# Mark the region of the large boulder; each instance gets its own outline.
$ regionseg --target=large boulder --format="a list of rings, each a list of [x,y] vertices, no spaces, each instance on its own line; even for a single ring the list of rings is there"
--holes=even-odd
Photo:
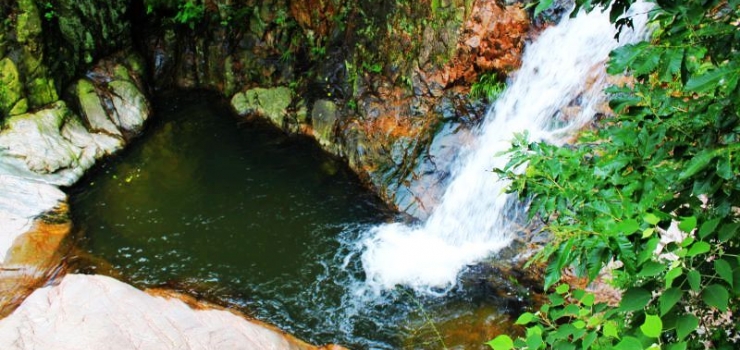
[[[159,349],[318,349],[263,323],[248,320],[242,316],[226,310],[215,309],[201,304],[198,309],[191,308],[187,303],[171,295],[167,297],[152,295],[109,277],[97,275],[79,275],[71,274],[65,276],[58,285],[40,288],[33,292],[11,315],[0,321],[0,348],[7,349]]]

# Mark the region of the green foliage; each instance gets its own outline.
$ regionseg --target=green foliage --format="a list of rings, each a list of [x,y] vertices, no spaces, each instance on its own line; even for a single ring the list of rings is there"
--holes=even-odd
[[[612,272],[624,292],[619,307],[583,305],[583,295],[565,294],[558,288],[550,297],[550,301],[527,321],[527,335],[513,341],[517,348],[649,348],[652,344],[678,349],[699,349],[705,341],[718,348],[735,348],[740,337],[735,316],[740,310],[740,244],[738,215],[740,204],[740,161],[740,88],[740,1],[659,1],[650,18],[659,26],[650,41],[626,46],[612,52],[608,70],[612,75],[626,72],[634,77],[634,85],[610,88],[611,106],[617,116],[603,120],[597,129],[583,132],[571,148],[527,141],[527,135],[520,135],[513,144],[510,164],[496,172],[513,181],[510,190],[531,199],[530,216],[542,218],[555,239],[536,256],[547,263],[545,282],[546,289],[560,282],[562,269],[572,266],[581,275],[594,279],[606,264],[616,260],[623,264]],[[629,25],[629,19],[617,18],[632,1],[615,1],[610,13],[616,26]],[[576,6],[588,9],[613,1],[578,1]],[[521,174],[513,170],[525,166],[526,170]]]
[[[177,23],[188,25],[192,29],[194,29],[195,24],[199,23],[202,19],[205,11],[204,4],[197,0],[188,0],[179,4],[177,13],[174,18]]]
[[[503,82],[499,81],[495,72],[489,72],[480,75],[478,81],[472,84],[469,96],[472,98],[486,98],[490,101],[494,100],[505,90],[505,85]]]
[[[44,18],[48,21],[50,21],[56,17],[57,15],[56,11],[54,9],[54,5],[50,2],[48,1],[43,3],[43,10]]]

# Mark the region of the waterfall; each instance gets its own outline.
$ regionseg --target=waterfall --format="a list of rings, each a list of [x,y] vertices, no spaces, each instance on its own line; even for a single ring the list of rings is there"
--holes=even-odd
[[[512,78],[507,89],[491,108],[477,132],[474,144],[462,150],[463,160],[458,168],[453,170],[453,177],[439,204],[424,223],[413,226],[397,223],[386,224],[373,228],[362,242],[363,250],[361,259],[366,275],[366,284],[377,293],[400,284],[427,291],[447,288],[455,284],[458,272],[466,266],[486,258],[511,243],[514,229],[510,218],[517,215],[511,210],[526,210],[520,206],[512,205],[512,198],[504,192],[508,183],[497,178],[491,170],[505,166],[509,158],[496,155],[508,149],[515,134],[527,131],[531,141],[542,140],[557,144],[562,143],[590,121],[596,113],[596,108],[606,100],[603,91],[606,84],[604,65],[609,53],[620,44],[635,42],[644,38],[646,14],[651,5],[636,3],[630,11],[634,22],[634,30],[623,29],[619,41],[614,39],[616,31],[610,22],[608,11],[595,10],[590,13],[580,13],[574,18],[564,17],[558,25],[546,29],[526,48],[519,71]],[[562,111],[567,106],[568,114]]]

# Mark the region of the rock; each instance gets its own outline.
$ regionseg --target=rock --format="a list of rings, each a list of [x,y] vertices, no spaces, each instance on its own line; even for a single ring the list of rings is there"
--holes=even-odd
[[[115,124],[124,130],[130,133],[139,133],[150,112],[148,101],[144,95],[135,84],[129,81],[121,80],[109,82],[108,85],[112,92],[110,96],[115,111],[113,117]]]
[[[62,264],[62,260],[66,253],[66,239],[71,231],[72,224],[67,215],[67,206],[61,202],[54,212],[47,212],[38,219],[34,219],[34,223],[28,231],[16,237],[11,246],[0,267],[0,317],[8,316],[31,292],[45,284],[49,277],[58,272]]]
[[[0,193],[0,260],[5,262],[16,238],[32,229],[36,218],[45,212],[50,212],[66,200],[66,195],[55,186],[29,180],[13,174],[14,169],[9,169],[9,163],[0,163],[0,188],[4,189]]]
[[[200,309],[193,309],[181,300],[151,295],[111,278],[97,275],[72,275],[64,276],[59,285],[37,289],[11,315],[0,321],[0,348],[9,349],[51,348],[56,349],[213,349],[317,349],[270,326],[254,321],[250,321],[230,311],[213,309],[199,305]]]
[[[338,117],[337,114],[337,107],[333,102],[326,100],[317,100],[314,104],[311,114],[311,123],[313,130],[313,135],[322,146],[327,146],[333,144],[334,131],[334,127]]]
[[[231,100],[231,104],[235,111],[240,115],[245,115],[256,114],[266,118],[278,127],[282,127],[284,118],[287,116],[287,109],[292,101],[293,95],[291,89],[284,87],[276,87],[274,88],[255,88],[234,95]]]
[[[103,103],[95,90],[93,83],[86,79],[81,79],[77,82],[76,93],[80,107],[80,111],[83,117],[85,117],[89,123],[92,131],[102,131],[109,134],[122,137],[121,133],[118,129],[117,125],[110,120],[107,113],[103,107]]]
[[[25,112],[21,109],[15,107],[22,98],[22,84],[21,84],[18,70],[14,62],[9,58],[0,59],[0,115],[12,115],[11,111],[17,114]]]
[[[64,102],[60,101],[34,113],[20,115],[12,117],[6,121],[6,128],[0,135],[0,156],[15,158],[22,160],[29,173],[35,173],[41,177],[26,173],[29,178],[43,178],[45,182],[56,185],[70,186],[79,179],[88,168],[92,166],[96,159],[106,154],[110,154],[120,148],[120,140],[110,135],[96,133],[92,134],[87,131],[76,115],[69,110]]]
[[[42,33],[41,22],[39,12],[33,0],[19,0],[18,5],[20,12],[18,15],[16,25],[16,38],[19,43],[31,43]]]
[[[50,274],[55,274],[62,261],[63,242],[71,230],[71,223],[67,216],[66,195],[56,186],[69,186],[75,182],[100,158],[119,150],[124,144],[123,131],[132,134],[140,130],[149,113],[148,103],[136,82],[135,60],[128,60],[129,66],[103,61],[100,66],[111,66],[108,70],[100,69],[94,74],[95,80],[81,79],[72,91],[76,94],[85,121],[71,111],[64,101],[57,101],[33,112],[15,115],[5,120],[0,136],[0,233],[0,316],[6,315],[29,293],[46,282]],[[117,126],[111,119],[116,116]]]

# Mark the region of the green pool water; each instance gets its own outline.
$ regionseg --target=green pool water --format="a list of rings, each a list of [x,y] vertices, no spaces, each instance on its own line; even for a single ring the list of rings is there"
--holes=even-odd
[[[325,154],[310,140],[286,135],[261,123],[238,121],[224,101],[205,93],[178,93],[161,96],[155,102],[155,114],[145,133],[120,154],[101,164],[70,191],[73,216],[78,233],[78,257],[82,262],[80,271],[111,274],[139,287],[168,287],[243,311],[314,343],[338,343],[355,348],[434,348],[438,338],[432,324],[454,323],[482,309],[467,297],[423,298],[403,290],[372,297],[362,289],[362,274],[356,244],[368,227],[392,219],[392,212],[359,182],[343,163]],[[502,316],[493,312],[485,316],[494,319]]]

